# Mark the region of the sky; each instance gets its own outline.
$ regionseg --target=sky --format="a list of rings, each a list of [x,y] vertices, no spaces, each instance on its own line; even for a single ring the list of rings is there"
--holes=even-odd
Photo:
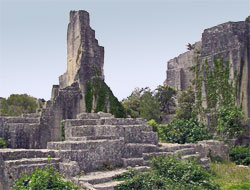
[[[100,45],[105,47],[105,53],[104,68],[105,80],[119,100],[128,97],[136,87],[149,87],[153,89],[162,84],[166,78],[167,61],[186,51],[186,44],[200,41],[203,30],[229,21],[243,21],[250,13],[250,0],[0,0],[0,97],[7,97],[11,94],[21,94],[25,93],[38,98],[50,99],[52,84],[58,84],[58,77],[66,71],[66,36],[70,10],[87,10],[90,14],[90,23],[95,32]]]

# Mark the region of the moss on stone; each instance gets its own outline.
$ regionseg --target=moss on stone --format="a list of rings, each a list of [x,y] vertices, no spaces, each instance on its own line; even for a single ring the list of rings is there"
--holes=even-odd
[[[124,108],[122,105],[114,95],[112,91],[111,90],[102,79],[98,78],[95,78],[88,82],[88,84],[85,99],[87,112],[93,112],[91,111],[97,112],[101,111],[106,112],[108,112],[108,107],[110,113],[117,117],[123,118],[126,117],[126,113]],[[93,108],[93,97],[95,97],[96,104],[96,108]]]
[[[89,81],[87,85],[87,89],[85,97],[86,107],[87,112],[91,112],[92,108],[92,103],[93,99],[92,90],[91,82]]]

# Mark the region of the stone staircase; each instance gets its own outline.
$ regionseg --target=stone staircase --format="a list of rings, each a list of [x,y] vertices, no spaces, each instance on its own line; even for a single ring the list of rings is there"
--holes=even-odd
[[[3,120],[4,124],[5,122],[4,131],[4,137],[7,141],[9,146],[13,148],[31,148],[38,147],[38,142],[39,141],[35,140],[39,138],[40,114],[34,113],[31,114],[24,114],[20,117],[4,117]]]
[[[59,170],[59,166],[60,158],[56,158],[55,152],[45,149],[2,149],[0,152],[0,165],[1,163],[0,172],[0,177],[3,181],[4,178],[4,186],[12,187],[14,179],[20,178],[22,175],[22,173],[31,173],[34,169],[38,168],[42,168],[43,170],[46,166],[50,165]],[[1,185],[0,188],[1,190]]]
[[[29,173],[38,167],[45,168],[47,164],[52,165],[67,177],[72,178],[81,185],[93,189],[99,189],[112,190],[114,186],[121,182],[112,181],[113,177],[126,171],[130,166],[141,171],[147,169],[150,164],[150,159],[155,156],[160,156],[173,155],[181,159],[198,158],[205,167],[208,167],[209,159],[197,152],[197,144],[187,144],[183,145],[177,144],[158,143],[158,138],[157,133],[153,132],[152,127],[146,124],[146,120],[139,118],[115,118],[109,113],[82,113],[78,115],[76,119],[65,120],[65,141],[53,142],[49,142],[46,149],[6,149],[0,150],[0,164],[4,167],[0,167],[0,190],[6,190],[6,188],[1,188],[1,183],[3,187],[11,187],[14,179],[19,178],[22,172]],[[22,119],[10,118],[11,121],[18,123],[25,120],[31,123],[40,121],[36,115],[24,115]],[[86,174],[79,177],[75,177],[83,172]],[[51,155],[51,162],[48,162],[48,155]],[[111,171],[106,171],[112,169]]]
[[[92,172],[82,176],[73,178],[74,182],[78,183],[79,185],[87,188],[91,190],[109,190],[114,189],[115,186],[123,182],[124,181],[115,181],[113,180],[116,176],[128,171],[130,171],[126,168],[119,168],[109,171],[102,171]],[[141,172],[145,171],[149,169],[149,167],[145,166],[137,166],[132,168],[134,169]]]

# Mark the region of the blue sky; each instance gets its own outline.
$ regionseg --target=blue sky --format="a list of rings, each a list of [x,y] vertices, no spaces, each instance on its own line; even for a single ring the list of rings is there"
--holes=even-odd
[[[0,97],[6,97],[14,93],[26,93],[35,97],[50,99],[52,84],[58,84],[58,77],[66,71],[66,34],[70,10],[87,10],[90,14],[91,27],[96,31],[96,37],[101,45],[105,47],[105,62],[104,66],[105,80],[119,100],[128,97],[135,87],[144,87],[148,86],[153,89],[162,84],[166,77],[167,61],[172,58],[186,51],[186,44],[195,42],[200,40],[204,29],[229,21],[242,21],[250,14],[250,0],[6,0],[0,0]]]

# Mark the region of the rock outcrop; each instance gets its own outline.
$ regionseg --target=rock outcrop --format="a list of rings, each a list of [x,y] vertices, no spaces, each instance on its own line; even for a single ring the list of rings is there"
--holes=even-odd
[[[80,88],[85,88],[89,80],[93,77],[98,77],[104,81],[104,74],[103,70],[104,62],[104,47],[98,45],[98,41],[95,37],[95,32],[90,26],[89,12],[83,11],[70,11],[70,22],[68,26],[67,39],[67,69],[66,73],[59,77],[60,88],[64,88],[71,85],[75,82],[77,82],[80,84]]]
[[[173,87],[177,90],[185,90],[190,86],[192,86],[192,80],[194,76],[193,72],[189,69],[195,64],[195,56],[197,53],[197,51],[201,49],[201,42],[196,42],[194,45],[194,49],[179,55],[179,56],[172,59],[168,61],[167,69],[166,73],[167,77],[165,81],[164,80],[164,84],[167,84]]]
[[[210,152],[214,155],[219,155],[227,159],[228,157],[228,146],[221,142],[213,141],[202,141],[195,144],[163,144],[158,143],[158,134],[154,132],[151,126],[147,125],[146,120],[139,118],[115,118],[112,114],[100,112],[98,113],[84,113],[78,114],[76,119],[69,119],[65,120],[65,141],[47,142],[47,149],[0,149],[0,190],[9,190],[13,185],[13,181],[21,176],[22,172],[29,173],[38,168],[44,168],[49,165],[57,169],[62,173],[69,178],[73,177],[77,182],[86,187],[87,186],[93,189],[105,189],[104,186],[113,186],[117,183],[111,182],[113,175],[117,171],[119,166],[121,171],[125,172],[127,167],[142,166],[138,168],[146,168],[151,163],[150,158],[156,156],[163,155],[161,156],[171,155],[183,160],[191,158],[198,158],[204,167],[208,167],[209,160],[208,155]],[[113,169],[113,172],[103,172],[103,169]],[[80,176],[80,170],[87,174]],[[51,158],[48,163],[48,154]],[[219,151],[223,149],[223,154]],[[94,171],[100,171],[98,172],[91,173]],[[112,189],[111,187],[105,188]]]
[[[30,123],[26,120],[21,118],[21,119],[0,118],[0,137],[4,137],[10,148],[45,148],[48,141],[59,141],[61,138],[61,121],[67,119],[72,119],[76,118],[77,114],[84,112],[97,112],[101,111],[113,113],[117,117],[124,117],[126,116],[124,108],[118,100],[113,94],[111,90],[104,81],[104,74],[103,70],[104,62],[104,48],[98,44],[98,42],[95,36],[95,32],[90,26],[89,12],[81,10],[79,11],[70,11],[70,22],[68,26],[67,39],[67,69],[66,73],[59,77],[59,85],[53,85],[51,98],[41,110],[40,117],[36,119],[40,122],[34,124]],[[13,124],[12,120],[16,122]],[[30,136],[26,134],[33,134]]]
[[[194,65],[196,56],[202,62],[207,59],[209,65],[211,65],[215,56],[220,56],[227,60],[232,64],[231,75],[230,76],[233,80],[235,71],[239,74],[240,80],[238,86],[238,91],[237,104],[242,105],[244,113],[246,114],[246,117],[250,117],[250,23],[242,21],[240,22],[229,22],[204,30],[202,37],[201,42],[197,42],[194,49],[178,56],[168,62],[167,77],[165,83],[170,85],[174,87],[178,90],[185,90],[188,86],[192,86],[190,81],[195,77],[192,73],[189,68]],[[203,99],[205,99],[206,94],[204,90],[203,95]]]
[[[229,22],[204,30],[202,37],[201,42],[195,43],[194,49],[178,56],[168,62],[167,77],[164,83],[170,85],[174,87],[178,90],[186,90],[188,86],[192,86],[191,82],[194,78],[194,74],[189,70],[195,63],[196,57],[202,65],[206,60],[209,65],[213,65],[213,61],[214,57],[222,57],[226,60],[229,61],[232,66],[230,72],[230,79],[234,79],[236,77],[235,73],[237,73],[238,78],[236,103],[238,106],[242,106],[242,108],[245,114],[245,119],[250,117],[250,22],[239,21],[241,22]],[[207,99],[207,94],[206,87],[203,83],[202,95],[203,105],[206,108],[208,104]],[[247,137],[249,142],[250,132],[250,125],[248,121],[248,126],[247,131],[244,138]]]

